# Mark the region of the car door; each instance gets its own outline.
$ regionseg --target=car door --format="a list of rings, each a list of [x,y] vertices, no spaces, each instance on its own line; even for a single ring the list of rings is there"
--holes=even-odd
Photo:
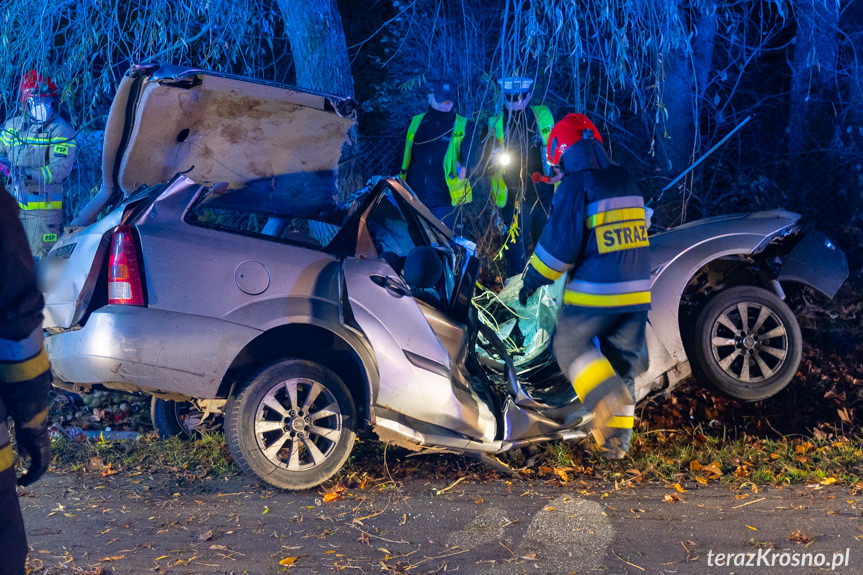
[[[343,262],[344,279],[352,316],[374,348],[380,377],[375,404],[376,416],[411,424],[413,420],[449,429],[472,438],[478,438],[488,433],[485,417],[480,417],[476,398],[462,387],[452,382],[450,355],[430,325],[400,273],[406,256],[415,247],[428,244],[429,240],[407,214],[409,209],[390,194],[383,194],[362,221],[379,257],[348,257]]]

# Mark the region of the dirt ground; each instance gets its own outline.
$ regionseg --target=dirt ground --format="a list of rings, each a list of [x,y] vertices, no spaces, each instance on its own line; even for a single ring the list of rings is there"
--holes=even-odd
[[[614,485],[497,479],[484,481],[466,475],[449,483],[436,480],[412,479],[326,493],[272,491],[246,476],[190,481],[168,473],[100,475],[94,472],[51,473],[20,495],[31,546],[31,565],[36,573],[107,573],[260,574],[288,572],[523,574],[628,574],[859,573],[863,550],[863,497],[846,487],[807,486],[736,490],[685,484],[679,487],[646,486],[616,491]],[[796,552],[798,561],[816,563],[820,552],[827,567],[781,567],[783,559],[793,563]],[[716,565],[718,554],[732,554],[729,567]],[[848,558],[850,564],[831,569],[831,563]],[[736,559],[756,566],[733,566]]]

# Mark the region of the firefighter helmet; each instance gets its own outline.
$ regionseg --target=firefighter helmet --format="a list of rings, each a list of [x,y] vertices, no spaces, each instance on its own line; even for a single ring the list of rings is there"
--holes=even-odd
[[[45,97],[58,98],[58,92],[57,87],[51,78],[34,70],[31,70],[22,77],[19,87],[20,91],[20,101],[23,102],[33,97]]]
[[[547,155],[549,163],[556,166],[560,164],[560,158],[568,148],[577,142],[585,138],[594,138],[602,143],[602,139],[598,130],[592,122],[585,115],[574,113],[570,113],[554,125],[549,135],[547,147]]]

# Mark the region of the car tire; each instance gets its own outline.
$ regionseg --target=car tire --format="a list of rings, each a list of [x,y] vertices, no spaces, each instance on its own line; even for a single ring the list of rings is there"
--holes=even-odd
[[[695,324],[693,366],[696,376],[704,377],[722,391],[736,398],[750,402],[765,399],[776,394],[788,385],[796,373],[802,354],[802,337],[798,322],[790,308],[770,291],[755,286],[738,286],[719,292],[700,311]]]
[[[199,429],[203,415],[195,406],[188,402],[164,400],[156,397],[151,397],[150,415],[152,424],[161,439],[168,439],[172,437],[179,437],[183,439],[191,439]]]
[[[253,474],[274,487],[290,490],[300,490],[315,487],[333,476],[347,460],[355,441],[356,407],[350,391],[336,374],[322,365],[304,360],[282,360],[266,366],[249,377],[240,391],[229,400],[225,421],[227,444],[233,459],[243,471]]]

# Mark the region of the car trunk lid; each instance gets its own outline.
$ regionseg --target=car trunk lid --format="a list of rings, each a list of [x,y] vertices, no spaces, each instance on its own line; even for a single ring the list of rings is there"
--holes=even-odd
[[[180,172],[200,184],[226,182],[232,188],[258,178],[289,174],[335,171],[347,132],[355,124],[353,100],[316,92],[196,69],[167,66],[143,66],[134,68],[122,80],[109,114],[103,154],[103,175],[109,191],[127,194],[141,186],[165,182]]]
[[[39,265],[46,302],[44,327],[54,332],[72,328],[83,320],[98,295],[93,291],[103,284],[112,230],[122,223],[133,223],[126,208],[155,197],[173,177],[182,172],[186,183],[209,184],[225,181],[232,188],[254,179],[281,176],[310,176],[306,180],[325,183],[315,188],[316,194],[335,196],[335,177],[342,146],[354,122],[355,103],[349,99],[292,87],[189,68],[150,65],[134,67],[123,77],[111,106],[103,146],[103,199],[120,198],[120,206],[97,222],[62,237]],[[303,195],[313,192],[305,187]]]

